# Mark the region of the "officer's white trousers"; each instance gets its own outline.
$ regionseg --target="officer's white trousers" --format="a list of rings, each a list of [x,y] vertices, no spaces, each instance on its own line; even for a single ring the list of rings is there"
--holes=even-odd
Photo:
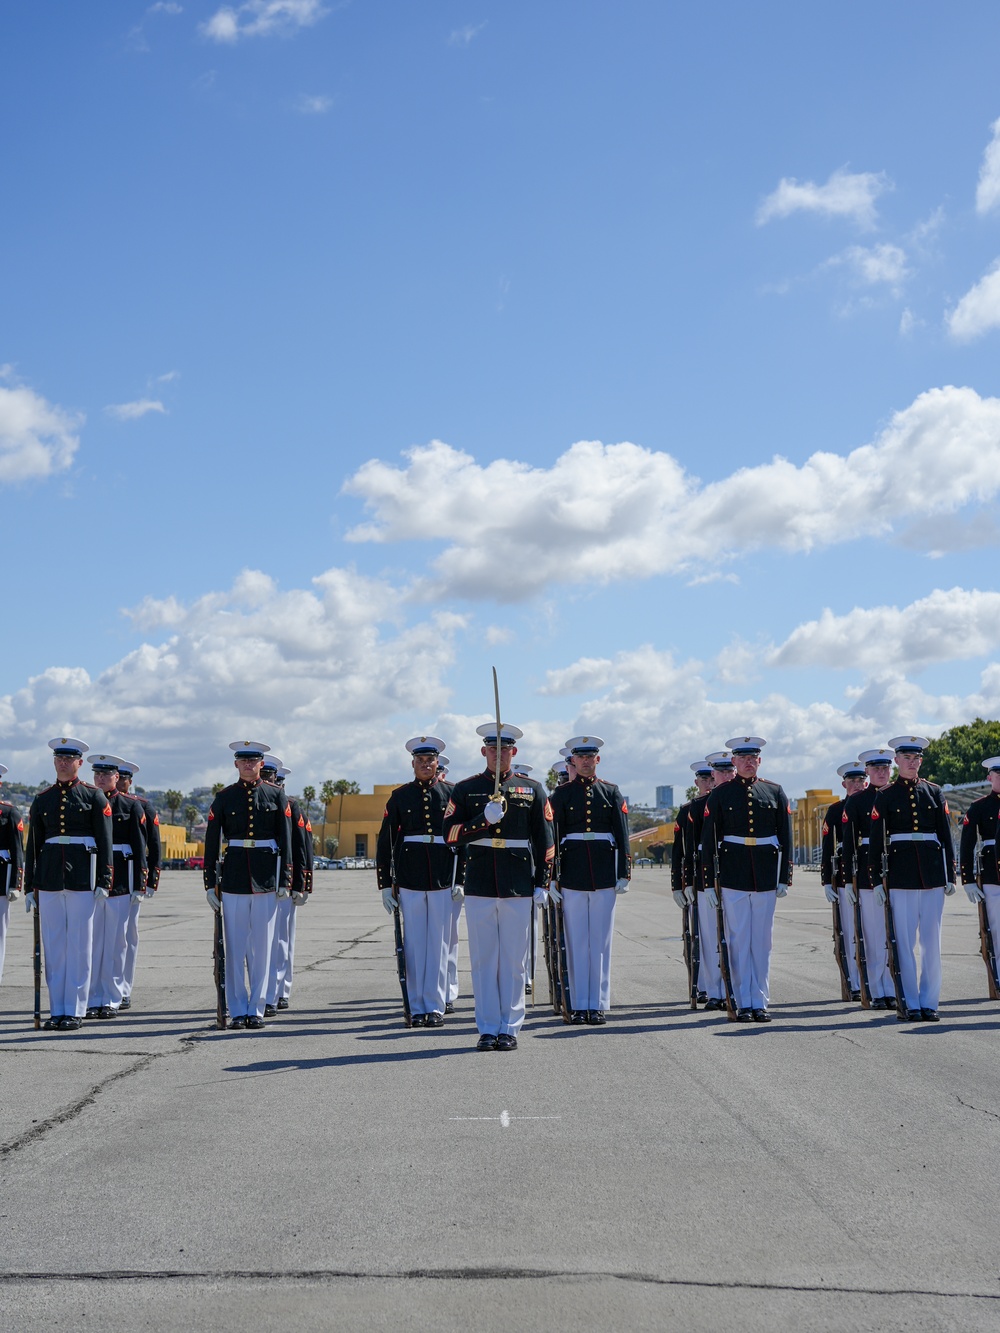
[[[717,912],[709,903],[705,893],[700,891],[697,895],[698,926],[700,945],[700,955],[698,979],[698,988],[706,994],[709,999],[723,999],[723,991],[719,956]]]
[[[0,980],[2,980],[3,969],[5,956],[6,938],[9,920],[10,900],[4,895],[0,900]],[[3,872],[2,865],[0,865],[0,876]]]
[[[983,887],[985,895],[988,920],[995,950],[1000,950],[1000,886],[993,884],[984,884]],[[0,969],[2,969],[2,955],[0,955]]]
[[[263,1016],[276,913],[276,896],[275,892],[243,894],[223,892],[222,897],[226,961],[226,992],[227,1006],[231,1017]]]
[[[837,888],[841,922],[848,964],[849,985],[852,992],[860,990],[860,982],[856,956],[855,942],[856,938],[854,908],[847,886]]]
[[[944,894],[944,886],[932,889],[890,889],[890,898],[896,935],[900,974],[907,1009],[938,1009],[941,984],[941,940]],[[919,938],[921,958],[918,980],[916,951]]]
[[[403,922],[407,989],[411,1014],[444,1013],[448,987],[448,968],[452,926],[452,899],[449,889],[422,891],[400,887],[398,891]]]
[[[49,994],[50,1011],[53,1016],[84,1017],[86,1013],[91,971],[92,939],[95,898],[92,891],[62,890],[58,891],[42,890],[37,894],[46,984]]]
[[[723,887],[721,893],[730,967],[736,1004],[738,1009],[767,1009],[769,1001],[769,971],[772,943],[772,932],[776,901],[776,891],[745,892]]]
[[[451,905],[451,920],[448,961],[447,1000],[453,1004],[458,997],[459,993],[458,965],[459,955],[459,923],[463,902],[462,898],[455,900],[448,894]]]
[[[465,904],[477,1028],[480,1034],[517,1034],[523,1022],[525,1013],[525,985],[532,901],[531,897],[501,898],[466,896]]]
[[[886,936],[884,906],[876,902],[873,890],[859,889],[865,957],[869,991],[872,999],[884,998],[895,994],[889,963]]]
[[[118,1009],[124,992],[124,972],[126,953],[126,934],[130,899],[128,895],[95,899],[92,932],[92,950],[88,1007],[107,1006]]]
[[[610,1010],[610,967],[616,893],[613,887],[589,891],[562,888],[563,917],[565,928],[571,1004],[573,1010]]]
[[[123,993],[124,997],[130,997],[134,982],[139,935],[138,924],[139,916],[143,901],[141,897],[130,897],[128,919],[126,930],[126,954],[124,968],[124,986]]]
[[[297,905],[289,898],[277,899],[276,906],[274,932],[270,960],[266,1000],[269,1005],[276,1005],[278,999],[287,999],[291,992],[297,912]]]

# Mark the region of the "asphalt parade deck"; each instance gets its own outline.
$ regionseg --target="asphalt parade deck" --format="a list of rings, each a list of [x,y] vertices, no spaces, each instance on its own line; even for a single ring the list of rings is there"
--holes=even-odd
[[[0,1005],[0,1327],[13,1330],[466,1329],[992,1330],[1000,1326],[996,1185],[1000,1131],[999,1006],[988,1002],[974,911],[961,892],[946,903],[941,1024],[908,1025],[840,1003],[828,909],[815,874],[800,874],[776,921],[771,1026],[738,1026],[688,1008],[677,911],[664,872],[641,870],[618,907],[611,1020],[606,1028],[569,1028],[552,1015],[540,959],[538,994],[515,1053],[477,1053],[464,939],[461,999],[443,1030],[404,1029],[390,931],[370,871],[322,872],[299,920],[293,1005],[259,1033],[215,1030],[210,918],[197,874],[165,873],[156,900],[144,906],[133,1012],[68,1035],[33,1032],[29,926],[22,902],[13,907]]]

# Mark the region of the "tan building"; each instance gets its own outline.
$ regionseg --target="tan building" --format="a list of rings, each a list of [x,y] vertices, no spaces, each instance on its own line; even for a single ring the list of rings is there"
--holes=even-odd
[[[822,830],[826,812],[835,799],[832,789],[808,789],[804,795],[793,802],[792,823],[793,844],[796,862],[808,864],[819,860],[821,850]]]
[[[184,825],[165,824],[161,822],[159,828],[162,860],[185,859],[204,856],[204,842],[187,841],[186,830]]]
[[[372,793],[338,795],[327,805],[325,815],[311,821],[318,848],[323,849],[325,838],[334,837],[338,838],[337,857],[374,857],[376,844],[388,797],[401,783],[374,785]]]

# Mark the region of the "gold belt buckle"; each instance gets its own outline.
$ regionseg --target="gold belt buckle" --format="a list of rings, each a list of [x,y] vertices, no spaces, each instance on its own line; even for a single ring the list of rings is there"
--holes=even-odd
[[[758,841],[756,837],[749,837],[744,840],[746,846],[756,846]]]
[[[501,837],[492,837],[491,840],[492,847],[495,849],[503,849],[506,845],[506,840]]]
[[[253,848],[256,846],[256,840],[252,839],[245,839],[244,842],[244,847],[248,847]]]

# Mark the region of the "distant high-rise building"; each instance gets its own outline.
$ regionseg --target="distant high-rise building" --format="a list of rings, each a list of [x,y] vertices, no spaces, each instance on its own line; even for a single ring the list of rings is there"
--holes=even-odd
[[[669,809],[674,807],[674,789],[672,785],[662,785],[656,787],[655,795],[656,801],[656,807],[659,809]]]

